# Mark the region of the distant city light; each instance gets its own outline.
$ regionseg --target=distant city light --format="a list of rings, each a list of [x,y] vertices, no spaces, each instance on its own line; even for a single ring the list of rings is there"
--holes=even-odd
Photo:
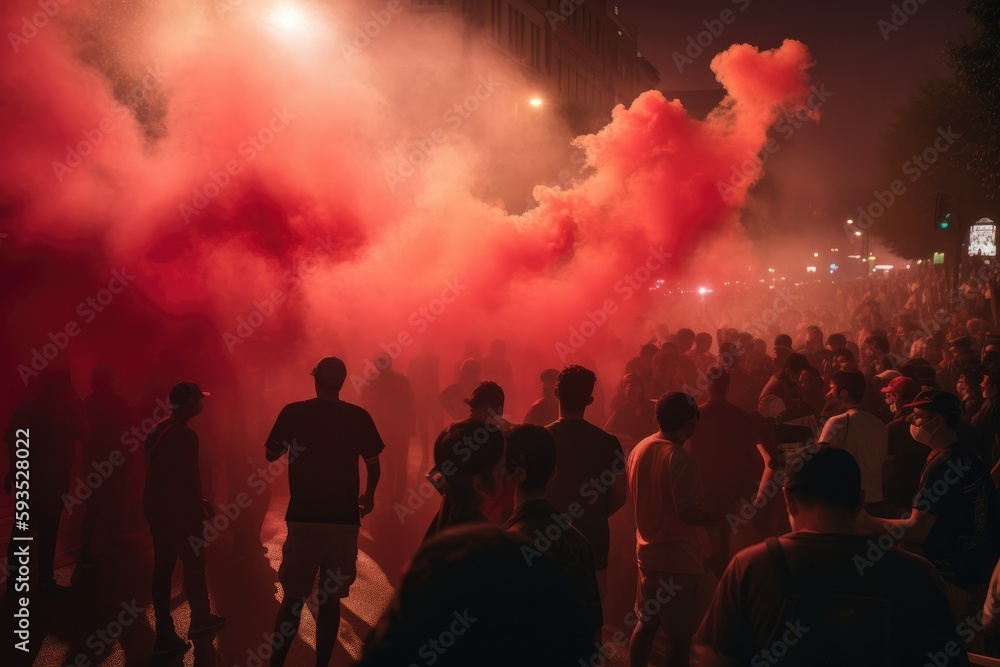
[[[854,223],[853,219],[848,219],[847,222],[848,225],[853,225]]]
[[[862,232],[860,231],[855,231],[855,236],[859,237],[862,236]]]
[[[540,98],[536,97],[529,100],[529,104],[534,107],[541,107],[543,104],[543,100]]]
[[[814,258],[818,258],[819,257],[819,253],[818,252],[814,252],[813,255]]]
[[[894,265],[890,265],[880,264],[873,267],[877,270],[882,270],[886,271],[894,269]]]
[[[712,290],[706,287],[700,287],[697,292],[701,295],[712,292]]]
[[[806,269],[807,273],[816,273],[818,267],[814,266],[807,266]]]

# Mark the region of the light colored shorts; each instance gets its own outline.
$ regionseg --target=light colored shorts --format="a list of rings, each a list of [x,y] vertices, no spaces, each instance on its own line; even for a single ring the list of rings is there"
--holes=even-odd
[[[287,536],[282,549],[283,556],[278,575],[286,599],[304,599],[310,596],[319,574],[319,589],[334,598],[348,597],[350,586],[356,578],[356,564],[358,552],[358,537],[359,527],[349,525],[293,522],[289,522]]]

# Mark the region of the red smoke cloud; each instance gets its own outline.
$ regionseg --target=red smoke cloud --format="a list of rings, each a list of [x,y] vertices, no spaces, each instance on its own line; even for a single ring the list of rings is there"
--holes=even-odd
[[[496,63],[478,56],[458,68],[459,33],[445,24],[429,34],[404,13],[394,15],[364,49],[345,49],[366,15],[349,9],[313,12],[302,24],[275,17],[266,3],[241,2],[220,15],[216,5],[150,6],[120,16],[120,4],[67,2],[29,38],[23,20],[39,9],[34,2],[12,2],[3,10],[2,33],[21,36],[3,51],[0,204],[7,238],[0,245],[6,289],[2,300],[10,333],[2,359],[6,388],[20,393],[39,364],[68,367],[82,375],[101,359],[120,362],[126,387],[169,383],[183,376],[268,394],[269,404],[307,391],[302,375],[320,355],[338,354],[357,375],[381,348],[399,354],[400,369],[414,352],[427,349],[440,353],[444,382],[468,341],[503,338],[526,387],[542,368],[577,359],[598,360],[609,374],[641,339],[657,313],[656,281],[704,271],[704,257],[748,253],[737,221],[748,183],[721,194],[733,167],[761,148],[778,117],[805,108],[811,59],[803,44],[790,40],[771,51],[736,45],[715,57],[711,67],[730,95],[705,122],[690,118],[680,103],[653,91],[616,110],[609,125],[574,142],[586,155],[584,168],[564,187],[535,187],[536,207],[521,215],[509,215],[492,192],[522,169],[503,154],[560,169],[567,152],[556,121],[511,121],[526,87]],[[97,294],[121,268],[136,278],[86,322],[76,306]],[[62,346],[51,339],[71,321],[81,329]],[[713,265],[717,278],[746,267]],[[49,343],[64,348],[50,361],[42,348]],[[520,141],[511,133],[537,133]]]

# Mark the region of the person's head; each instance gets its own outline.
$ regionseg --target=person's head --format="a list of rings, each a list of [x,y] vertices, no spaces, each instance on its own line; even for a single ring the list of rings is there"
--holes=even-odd
[[[855,406],[860,404],[863,398],[866,384],[865,377],[858,371],[838,371],[831,374],[829,380],[830,388],[826,398],[830,401],[836,402],[846,406]]]
[[[631,373],[626,373],[622,380],[622,390],[627,401],[631,403],[637,403],[645,399],[645,388],[641,379],[637,374]]]
[[[995,364],[1000,364],[1000,344],[995,342],[991,342],[986,344],[981,353],[981,364],[985,367]]]
[[[983,396],[988,399],[997,396],[1000,391],[1000,364],[993,364],[984,369],[984,376],[981,385],[983,392]]]
[[[655,407],[656,420],[662,435],[676,444],[682,444],[693,435],[699,418],[699,411],[694,398],[687,393],[675,391],[663,394],[657,401]]]
[[[525,424],[514,427],[506,439],[506,470],[521,493],[527,496],[544,496],[548,484],[555,474],[556,464],[556,446],[554,436],[545,427]]]
[[[412,557],[389,608],[366,641],[358,667],[395,667],[433,662],[436,667],[504,667],[515,664],[530,667],[588,664],[593,660],[595,629],[588,619],[585,606],[556,561],[543,554],[536,558],[531,554],[536,551],[527,537],[489,525],[467,525],[448,530],[425,542]]]
[[[586,407],[594,401],[593,393],[596,382],[596,375],[590,370],[578,365],[572,365],[563,369],[557,378],[556,395],[560,404],[561,414],[582,414]]]
[[[505,399],[504,390],[494,381],[485,381],[478,384],[473,390],[470,397],[464,400],[470,407],[470,417],[474,419],[485,419],[495,418],[503,414]]]
[[[688,328],[682,328],[677,331],[676,338],[679,349],[681,353],[684,353],[691,349],[696,337],[694,331]]]
[[[978,367],[967,367],[959,373],[956,384],[956,390],[959,396],[963,398],[977,398],[983,395],[982,389],[983,373]]]
[[[504,458],[505,448],[504,437],[497,427],[481,419],[468,419],[451,424],[441,432],[435,442],[434,453],[435,469],[440,472],[443,485],[442,494],[459,505],[477,508],[499,496],[501,492],[505,475]]]
[[[832,362],[833,369],[840,371],[858,371],[857,361],[854,354],[847,347],[834,351]]]
[[[910,378],[901,375],[890,380],[886,386],[881,389],[885,402],[890,408],[891,412],[896,413],[904,406],[912,402],[921,391],[921,387],[918,382]]]
[[[798,385],[806,392],[818,391],[822,394],[823,384],[823,379],[820,373],[815,367],[809,366],[801,371],[798,378]]]
[[[890,350],[889,342],[886,336],[879,334],[868,335],[864,342],[863,351],[866,360],[871,361],[875,360],[879,361],[885,358]]]
[[[973,337],[969,336],[959,336],[949,341],[950,349],[951,353],[955,356],[968,356],[973,354],[972,349],[974,341]]]
[[[851,529],[863,505],[864,495],[861,485],[861,472],[855,457],[845,450],[833,447],[814,447],[789,460],[785,473],[784,495],[790,523],[793,531],[812,530],[827,531],[822,528]]]
[[[91,391],[96,394],[108,394],[115,392],[116,377],[115,370],[110,364],[102,363],[94,368],[91,375]]]
[[[846,348],[847,343],[847,339],[845,335],[841,333],[834,333],[827,336],[826,348],[833,352]]]
[[[540,378],[542,385],[542,396],[546,398],[555,399],[555,390],[558,377],[559,371],[555,369],[547,369],[541,373]]]
[[[695,337],[695,350],[699,353],[705,353],[710,351],[713,341],[712,335],[706,332],[699,332]]]
[[[709,384],[708,387],[708,392],[711,398],[719,400],[725,399],[731,382],[731,377],[729,373],[725,368],[715,366],[708,369],[707,374]]]
[[[786,334],[779,334],[774,341],[772,356],[772,360],[777,368],[781,368],[792,353],[792,340],[790,336]]]
[[[956,440],[955,430],[958,426],[962,416],[960,399],[949,392],[941,390],[926,390],[917,395],[913,402],[906,405],[912,409],[910,432],[914,440],[930,447],[935,451],[951,444]]]
[[[821,349],[823,345],[824,336],[822,331],[818,326],[810,325],[806,331],[806,344],[809,348],[814,350]]]
[[[639,357],[644,363],[645,367],[651,367],[652,359],[659,351],[659,347],[651,343],[647,343],[642,345],[639,352]]]
[[[346,366],[343,361],[336,357],[325,357],[319,361],[311,372],[313,377],[317,396],[321,398],[337,398],[347,376]]]
[[[170,391],[169,396],[173,418],[184,421],[200,414],[203,410],[203,398],[211,394],[202,391],[196,383],[188,381],[177,383]]]
[[[459,383],[466,385],[474,385],[479,382],[482,367],[480,362],[476,359],[471,357],[464,359],[460,366],[459,373]]]
[[[678,345],[675,341],[669,340],[662,343],[659,355],[661,356],[665,356],[670,359],[676,359],[680,354],[680,349]]]
[[[790,335],[786,334],[780,334],[775,337],[773,346],[776,348],[785,348],[790,350],[792,347],[792,339]]]
[[[797,382],[800,374],[810,366],[808,359],[803,355],[799,353],[790,353],[786,359],[781,370],[782,374],[790,380]]]

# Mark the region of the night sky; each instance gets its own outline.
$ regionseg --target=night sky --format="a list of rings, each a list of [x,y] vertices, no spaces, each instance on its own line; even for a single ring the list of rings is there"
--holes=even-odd
[[[719,87],[708,66],[713,55],[732,44],[745,41],[763,49],[777,47],[785,37],[800,40],[808,46],[817,62],[811,73],[816,84],[822,83],[833,95],[823,108],[823,118],[818,124],[799,130],[774,157],[769,172],[800,194],[813,219],[835,226],[869,198],[877,184],[878,148],[886,125],[914,93],[919,82],[949,73],[944,61],[945,44],[966,33],[971,25],[960,0],[939,0],[899,2],[852,0],[834,3],[781,0],[708,0],[696,2],[672,2],[660,0],[619,0],[624,17],[639,26],[640,51],[660,70],[662,91],[681,91]],[[716,20],[724,9],[730,9],[736,17],[703,53],[679,72],[672,54],[688,47],[687,38],[705,30],[704,21]],[[895,4],[919,9],[885,39],[877,23],[881,19],[889,20]],[[786,219],[779,224],[795,228],[800,222]]]

